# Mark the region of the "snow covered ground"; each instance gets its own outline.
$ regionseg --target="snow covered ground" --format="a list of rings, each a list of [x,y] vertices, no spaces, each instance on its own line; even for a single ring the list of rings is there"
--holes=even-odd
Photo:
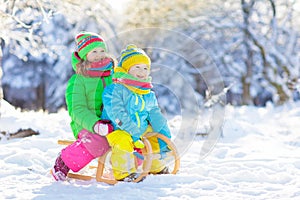
[[[247,107],[226,107],[223,135],[211,153],[204,159],[200,159],[200,149],[205,139],[199,135],[181,158],[181,168],[177,175],[148,176],[143,182],[137,184],[133,183],[119,183],[115,186],[111,186],[104,183],[99,183],[94,180],[90,181],[70,180],[66,182],[55,182],[49,173],[57,154],[62,147],[57,144],[57,139],[72,139],[72,134],[69,127],[69,118],[66,111],[61,111],[56,114],[48,114],[41,112],[21,112],[10,106],[7,102],[3,101],[1,109],[0,131],[14,132],[21,128],[30,128],[39,131],[40,135],[25,138],[8,140],[2,136],[0,143],[0,199],[33,199],[37,200],[78,199],[156,199],[256,199],[300,199],[300,103],[295,103],[278,107],[269,105],[265,108]]]

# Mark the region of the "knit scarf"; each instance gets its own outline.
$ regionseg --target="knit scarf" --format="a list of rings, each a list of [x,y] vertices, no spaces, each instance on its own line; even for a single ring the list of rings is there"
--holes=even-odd
[[[93,62],[90,67],[87,71],[87,75],[93,77],[99,77],[110,76],[112,72],[113,64],[112,60],[110,58],[106,58],[98,62]]]
[[[131,75],[124,72],[115,72],[113,75],[113,82],[118,83],[123,85],[133,92],[139,94],[144,95],[142,94],[147,94],[149,93],[151,88],[153,87],[151,83],[151,77],[145,80],[137,78]]]

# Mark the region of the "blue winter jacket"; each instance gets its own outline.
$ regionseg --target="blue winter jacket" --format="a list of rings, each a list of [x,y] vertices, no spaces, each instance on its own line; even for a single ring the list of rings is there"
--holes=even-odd
[[[156,96],[152,91],[149,93],[144,95],[140,95],[133,92],[121,84],[113,83],[105,88],[102,97],[104,107],[102,114],[102,119],[107,119],[111,120],[115,130],[120,129],[125,131],[132,135],[133,141],[139,139],[146,130],[149,124],[152,126],[154,132],[158,132],[170,138],[171,138],[170,131],[167,124],[167,121],[162,114],[157,102]],[[162,148],[162,141],[160,141],[160,145]]]

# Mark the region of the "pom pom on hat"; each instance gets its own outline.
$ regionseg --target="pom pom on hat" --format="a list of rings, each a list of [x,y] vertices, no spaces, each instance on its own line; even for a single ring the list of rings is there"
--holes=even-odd
[[[135,49],[139,48],[137,46],[133,44],[130,44],[126,46],[126,50]]]
[[[80,32],[80,33],[76,35],[75,39],[77,46],[77,50],[78,55],[82,60],[86,60],[86,55],[91,51],[96,48],[100,47],[107,51],[106,45],[103,38],[101,36],[91,32]]]
[[[150,69],[151,64],[151,60],[150,59],[144,51],[133,44],[129,44],[131,45],[127,45],[126,49],[121,52],[121,55],[120,60],[118,66],[123,68],[127,73],[130,68],[132,66],[138,64],[146,64],[149,68]]]

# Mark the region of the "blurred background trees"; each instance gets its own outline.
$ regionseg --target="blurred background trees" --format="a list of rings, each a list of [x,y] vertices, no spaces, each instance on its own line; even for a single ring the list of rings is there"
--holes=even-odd
[[[225,86],[227,102],[236,105],[254,105],[263,106],[269,101],[278,104],[299,99],[298,84],[300,69],[300,29],[300,3],[295,0],[209,0],[205,1],[179,0],[170,1],[162,0],[141,1],[137,0],[128,0],[122,6],[122,10],[117,10],[110,4],[103,1],[90,0],[84,2],[77,0],[30,0],[26,1],[16,0],[0,0],[1,7],[0,12],[1,24],[0,35],[3,54],[2,63],[3,72],[2,83],[5,99],[14,105],[26,109],[42,109],[54,112],[65,106],[64,99],[64,92],[67,80],[74,73],[70,64],[70,56],[75,47],[74,37],[78,31],[85,30],[97,32],[107,39],[110,52],[117,57],[121,49],[128,43],[135,43],[143,48],[151,56],[153,64],[153,70],[152,74],[161,105],[163,109],[175,114],[180,106],[192,107],[196,104],[193,100],[187,105],[178,105],[178,99],[190,99],[189,86],[194,92],[196,100],[203,104],[212,96],[223,92]],[[216,74],[221,73],[222,78]]]
[[[90,1],[86,4],[81,1],[57,0],[46,1],[30,0],[26,1],[14,0],[12,1],[1,1],[2,27],[0,33],[4,55],[2,60],[4,75],[2,81],[5,99],[14,105],[22,108],[31,109],[39,109],[55,111],[64,105],[64,93],[66,82],[73,72],[72,67],[70,67],[70,55],[74,48],[74,37],[77,32],[81,30],[88,30],[96,32],[102,32],[104,37],[115,33],[111,8],[106,2],[99,4],[98,1]]]

